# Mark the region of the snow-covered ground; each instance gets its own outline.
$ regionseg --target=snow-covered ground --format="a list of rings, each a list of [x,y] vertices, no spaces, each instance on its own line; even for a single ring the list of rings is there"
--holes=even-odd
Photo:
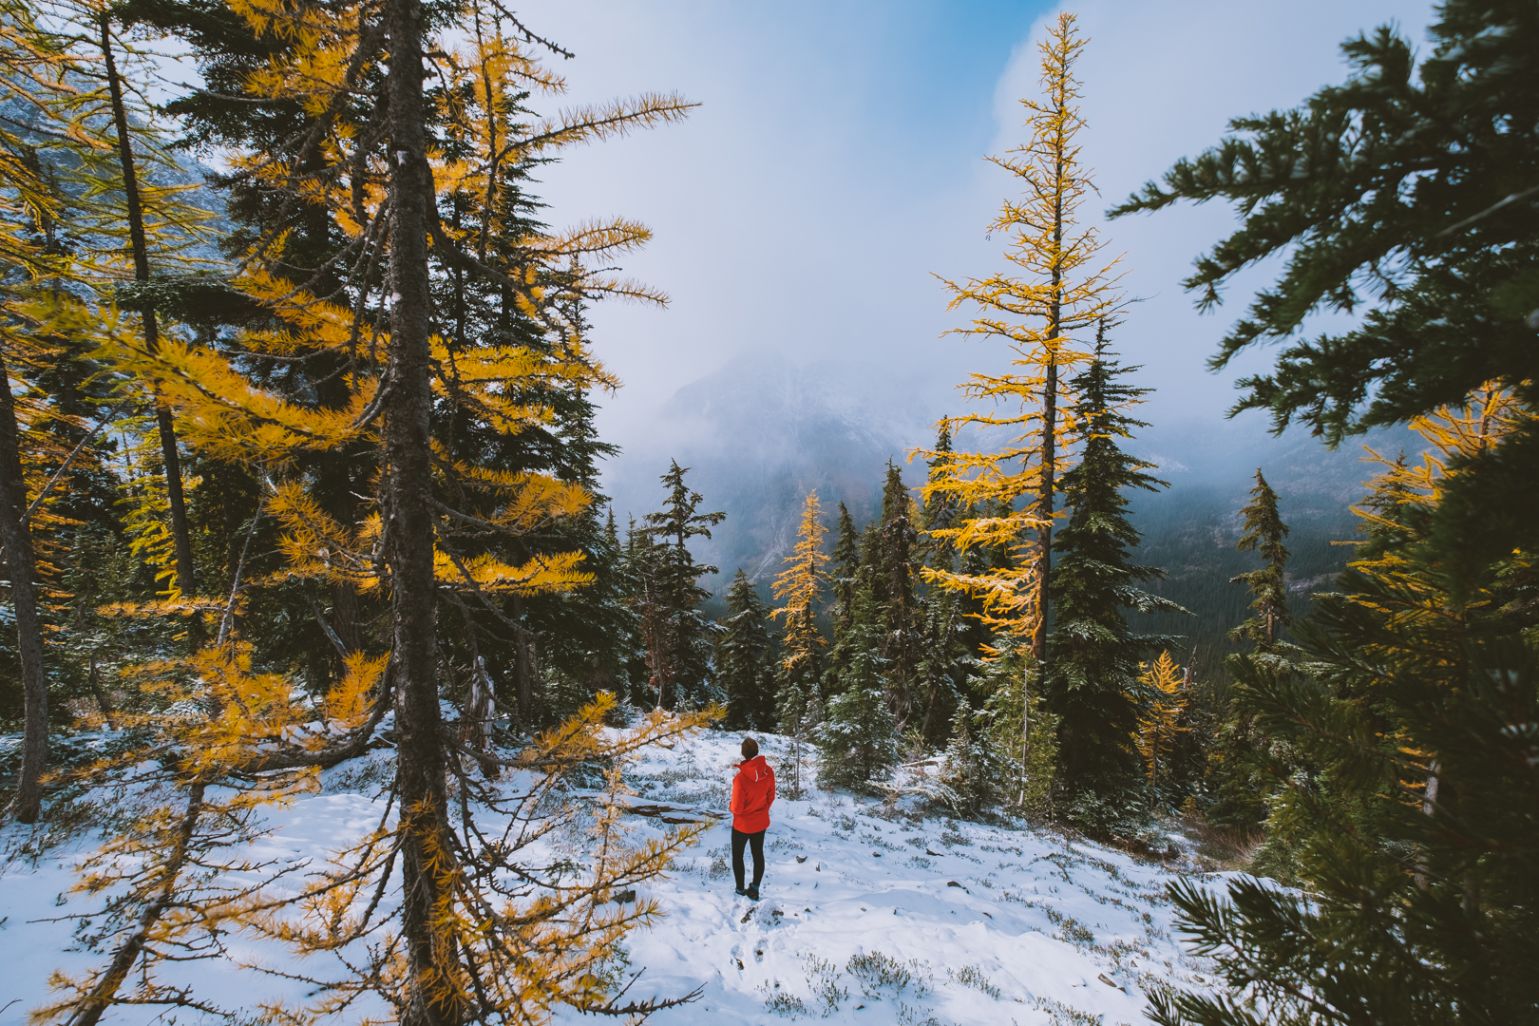
[[[1162,890],[1175,870],[1057,834],[927,816],[907,806],[810,789],[801,801],[784,797],[789,774],[787,741],[768,736],[763,749],[782,779],[767,843],[768,870],[759,904],[735,896],[728,851],[729,823],[720,819],[650,889],[667,916],[626,941],[630,971],[644,970],[633,993],[671,995],[702,989],[697,1001],[656,1015],[659,1026],[808,1021],[852,1024],[1078,1026],[1143,1023],[1143,988],[1157,983],[1202,983],[1201,966],[1182,952]],[[44,858],[0,864],[0,1024],[18,1023],[47,997],[49,973],[96,965],[101,956],[80,949],[65,916],[92,901],[86,896],[61,897],[72,882],[72,864],[93,840],[82,837],[52,848]],[[379,810],[362,763],[328,772],[325,789],[277,812],[255,855],[323,857],[375,825]],[[627,777],[639,802],[674,807],[687,816],[724,810],[738,737],[708,732],[641,757]],[[197,963],[189,981],[227,1006],[304,995],[294,984],[227,964]],[[126,1009],[108,1016],[108,1023],[156,1022],[156,1009]],[[236,943],[242,958],[271,963],[273,951]],[[11,851],[22,837],[14,825],[0,832],[0,843]],[[659,819],[636,816],[637,831],[663,829]],[[593,1021],[570,1011],[557,1017],[564,1024]],[[170,1022],[197,1022],[185,1012]]]

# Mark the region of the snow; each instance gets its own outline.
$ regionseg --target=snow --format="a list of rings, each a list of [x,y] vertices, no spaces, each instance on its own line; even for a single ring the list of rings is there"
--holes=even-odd
[[[653,1018],[661,1026],[810,1021],[848,1024],[1080,1026],[1142,1023],[1146,985],[1204,982],[1201,963],[1182,951],[1163,890],[1182,870],[1021,824],[989,825],[930,816],[910,801],[885,801],[811,789],[800,801],[784,796],[790,772],[788,740],[768,735],[760,740],[782,786],[765,846],[768,866],[759,903],[733,895],[727,820],[717,820],[644,895],[659,900],[665,918],[627,938],[628,971],[643,973],[630,994],[682,995],[700,988],[699,999]],[[56,968],[78,973],[103,961],[74,939],[70,915],[101,899],[65,893],[73,880],[72,865],[100,840],[82,833],[33,857],[12,858],[0,871],[0,1024],[18,1023],[49,996],[47,978]],[[270,831],[251,844],[256,858],[323,860],[378,824],[382,752],[327,772],[322,790],[269,813]],[[627,773],[638,803],[668,806],[687,819],[724,810],[738,745],[735,734],[709,732],[644,754]],[[303,986],[231,962],[175,966],[203,997],[238,1010],[269,1000],[304,1001]],[[292,969],[294,956],[271,942],[233,938],[230,951],[238,961]],[[107,1023],[155,1022],[162,1009],[127,1008],[107,1016]],[[13,853],[27,835],[15,824],[0,831],[0,846]],[[665,828],[656,817],[626,816],[639,836]],[[558,1024],[593,1021],[565,1010]],[[199,1023],[197,1016],[177,1013],[177,1023]],[[358,1017],[385,1010],[357,1006]]]

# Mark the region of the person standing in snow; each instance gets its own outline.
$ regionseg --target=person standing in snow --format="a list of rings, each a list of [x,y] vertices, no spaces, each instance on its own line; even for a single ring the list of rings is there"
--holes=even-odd
[[[774,772],[759,751],[758,742],[753,737],[744,737],[741,746],[742,761],[734,778],[729,808],[734,818],[731,837],[733,866],[737,895],[745,895],[755,902],[759,899],[759,887],[764,874],[764,836],[770,823],[769,810],[776,796]],[[752,850],[754,871],[751,885],[745,888],[744,849],[750,846]]]

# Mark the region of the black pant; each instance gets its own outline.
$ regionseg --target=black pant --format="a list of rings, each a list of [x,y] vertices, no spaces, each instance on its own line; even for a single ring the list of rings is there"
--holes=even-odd
[[[752,885],[756,890],[761,883],[764,873],[764,845],[765,831],[760,831],[752,834],[741,832],[734,828],[731,837],[733,867],[737,890],[743,890],[745,873],[744,854],[745,847],[751,844],[754,867]]]

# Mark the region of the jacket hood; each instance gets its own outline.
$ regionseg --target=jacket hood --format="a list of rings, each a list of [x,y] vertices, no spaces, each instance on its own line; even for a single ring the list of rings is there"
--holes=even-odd
[[[755,778],[761,775],[769,769],[768,765],[762,752],[751,759],[740,762],[739,767],[739,772],[746,772],[755,771]]]

